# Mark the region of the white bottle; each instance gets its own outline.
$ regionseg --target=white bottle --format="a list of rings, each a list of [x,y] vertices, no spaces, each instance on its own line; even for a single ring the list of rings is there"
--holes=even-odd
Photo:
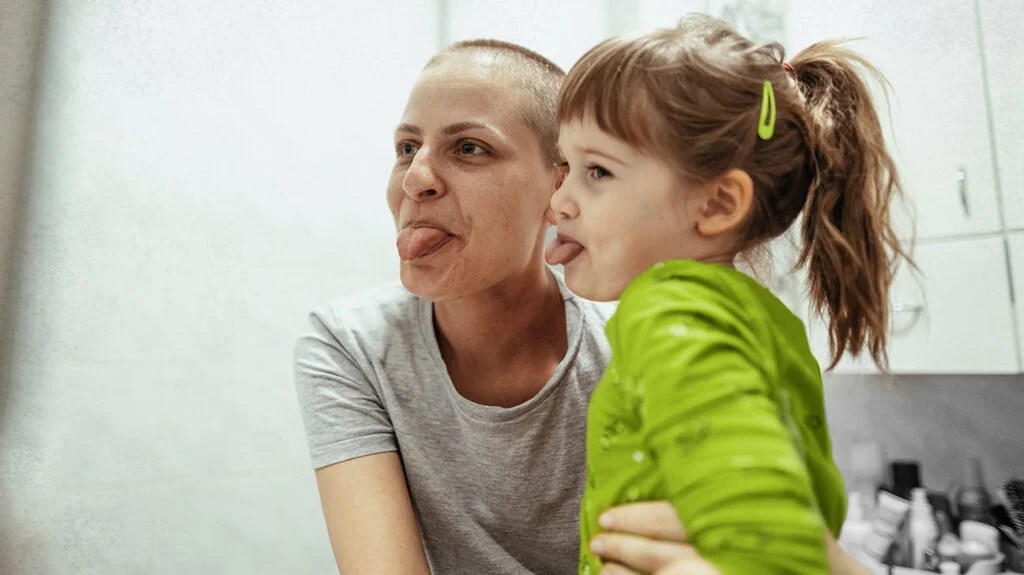
[[[927,498],[927,494],[924,488],[914,488],[912,492],[912,502],[910,514],[909,532],[913,557],[913,568],[922,570],[925,566],[925,551],[934,545],[939,534],[932,510]]]
[[[948,561],[955,560],[959,557],[961,550],[961,545],[959,540],[955,534],[950,532],[945,532],[940,538],[937,545],[937,550],[940,557],[943,561]]]
[[[871,530],[871,524],[868,520],[866,510],[860,492],[850,492],[848,496],[848,507],[847,516],[840,534],[839,543],[850,555],[857,555],[866,546],[866,539]]]
[[[961,568],[960,564],[954,561],[945,561],[940,563],[939,567],[941,575],[961,575]]]

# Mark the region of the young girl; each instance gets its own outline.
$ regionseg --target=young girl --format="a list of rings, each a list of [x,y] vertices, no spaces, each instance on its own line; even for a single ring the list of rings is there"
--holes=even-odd
[[[889,224],[888,203],[901,190],[861,69],[878,74],[867,62],[831,41],[810,46],[787,64],[780,45],[757,46],[715,19],[695,15],[668,29],[633,38],[613,38],[593,48],[572,68],[558,98],[559,146],[564,158],[564,177],[550,204],[560,232],[546,254],[550,264],[564,264],[568,287],[588,299],[621,301],[606,329],[613,357],[590,402],[587,437],[587,483],[582,505],[580,573],[598,574],[602,564],[588,549],[602,510],[627,501],[664,499],[671,501],[699,554],[726,575],[828,573],[825,530],[837,537],[845,515],[844,486],[832,458],[819,366],[810,352],[802,322],[765,288],[733,267],[738,257],[782,234],[802,215],[800,264],[808,266],[810,299],[829,318],[833,365],[843,350],[868,351],[879,365],[886,365],[887,296],[897,257],[905,257]]]

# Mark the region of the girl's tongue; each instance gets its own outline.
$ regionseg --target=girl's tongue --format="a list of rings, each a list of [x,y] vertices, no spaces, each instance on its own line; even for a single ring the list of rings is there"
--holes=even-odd
[[[548,246],[545,253],[545,257],[548,264],[552,265],[565,264],[571,261],[583,251],[583,246],[577,242],[570,239],[557,236]]]

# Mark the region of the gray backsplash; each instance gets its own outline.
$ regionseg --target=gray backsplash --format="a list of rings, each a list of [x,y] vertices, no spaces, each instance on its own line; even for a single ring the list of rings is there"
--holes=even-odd
[[[951,484],[962,482],[964,460],[972,455],[982,458],[986,482],[991,490],[1011,476],[1024,477],[1024,375],[1005,376],[975,375],[880,376],[876,375],[827,375],[825,379],[826,408],[832,436],[835,460],[846,477],[850,477],[849,449],[859,441],[874,440],[880,444],[887,459],[912,459],[921,462],[922,481],[928,489],[947,490]]]

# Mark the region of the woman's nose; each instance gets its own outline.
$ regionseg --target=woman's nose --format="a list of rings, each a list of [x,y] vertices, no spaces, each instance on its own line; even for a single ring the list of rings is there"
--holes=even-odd
[[[406,173],[402,183],[403,190],[412,200],[420,202],[427,201],[441,197],[445,194],[445,187],[433,166],[428,153],[424,150],[420,150],[413,159]]]

